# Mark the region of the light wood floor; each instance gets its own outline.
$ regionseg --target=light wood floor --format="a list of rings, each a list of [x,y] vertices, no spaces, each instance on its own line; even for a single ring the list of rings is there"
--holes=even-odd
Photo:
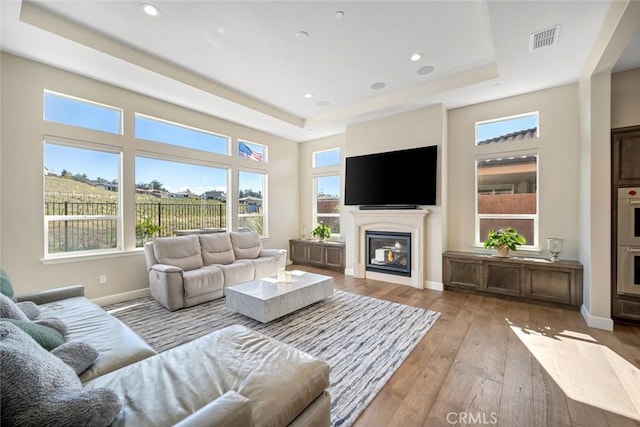
[[[295,265],[288,269],[300,269],[334,276],[336,289],[442,312],[440,318],[358,419],[355,426],[403,426],[495,425],[504,426],[640,426],[640,327],[616,325],[614,333],[587,327],[579,312],[559,308],[449,291],[443,292],[424,290],[372,280],[358,279],[327,270]]]

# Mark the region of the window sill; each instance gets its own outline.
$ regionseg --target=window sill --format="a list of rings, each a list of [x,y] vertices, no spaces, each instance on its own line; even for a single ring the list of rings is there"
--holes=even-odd
[[[139,256],[143,255],[143,248],[137,248],[129,250],[87,254],[76,254],[62,255],[53,257],[43,258],[40,260],[43,265],[51,265],[69,263],[98,260],[104,259],[119,258],[131,256]]]

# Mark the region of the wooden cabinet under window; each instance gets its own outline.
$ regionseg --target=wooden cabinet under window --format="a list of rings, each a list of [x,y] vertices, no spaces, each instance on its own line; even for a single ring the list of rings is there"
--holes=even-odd
[[[334,241],[323,242],[315,240],[290,239],[290,258],[293,264],[306,264],[319,267],[343,271],[345,266],[345,243]]]
[[[450,251],[443,254],[443,271],[445,290],[463,290],[501,295],[508,295],[524,299],[544,301],[580,307],[582,303],[582,282],[583,268],[582,264],[576,261],[562,260],[558,262],[553,262],[540,258],[511,257],[507,258],[502,258],[490,255]]]

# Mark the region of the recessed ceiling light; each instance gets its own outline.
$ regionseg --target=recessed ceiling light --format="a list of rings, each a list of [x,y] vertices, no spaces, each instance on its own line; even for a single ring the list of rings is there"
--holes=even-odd
[[[384,82],[377,82],[369,86],[372,88],[370,89],[378,90],[382,89],[387,86],[386,85]]]
[[[142,4],[141,7],[143,11],[147,14],[151,16],[157,16],[160,12],[158,8],[155,6],[151,4]]]
[[[420,75],[426,75],[431,73],[434,71],[434,67],[432,66],[424,66],[420,68],[419,68],[417,72]]]
[[[329,101],[321,101],[316,104],[320,107],[327,107],[331,104],[330,103]]]
[[[310,36],[309,35],[306,31],[300,31],[296,33],[296,38],[300,39],[301,40],[306,39]]]
[[[410,58],[410,60],[414,62],[418,61],[422,58],[422,54],[420,53],[414,53]]]
[[[344,17],[344,15],[345,15],[343,11],[337,11],[335,15],[336,17],[336,18],[340,19]]]
[[[305,93],[304,96],[305,98],[309,99],[313,97],[314,96],[313,93],[308,92],[310,93]]]

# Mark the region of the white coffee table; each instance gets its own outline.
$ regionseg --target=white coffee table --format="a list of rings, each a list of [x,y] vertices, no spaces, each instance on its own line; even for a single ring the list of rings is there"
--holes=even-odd
[[[226,306],[244,315],[264,323],[271,321],[333,295],[333,277],[299,271],[292,271],[292,281],[288,283],[278,283],[275,276],[256,280],[228,287],[225,292],[226,296]]]

